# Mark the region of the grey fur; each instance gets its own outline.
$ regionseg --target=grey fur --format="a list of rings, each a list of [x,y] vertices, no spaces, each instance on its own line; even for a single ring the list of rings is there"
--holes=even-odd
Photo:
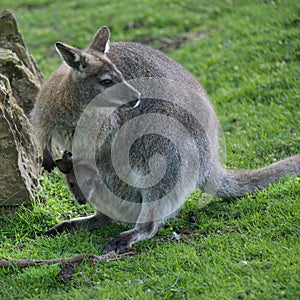
[[[300,176],[300,153],[263,168],[252,170],[226,170],[219,161],[218,152],[218,121],[208,97],[202,87],[194,77],[179,64],[161,52],[136,43],[118,42],[110,42],[108,51],[109,30],[104,26],[96,34],[88,49],[83,51],[61,43],[57,43],[57,48],[66,63],[59,67],[52,75],[42,89],[36,101],[32,116],[32,120],[39,143],[44,152],[44,167],[50,171],[55,165],[51,151],[51,144],[53,140],[64,149],[71,150],[75,129],[84,110],[96,95],[107,88],[98,82],[107,78],[113,81],[113,86],[121,82],[121,89],[116,92],[116,97],[110,97],[103,102],[103,106],[116,106],[138,98],[149,90],[155,94],[151,86],[134,84],[138,78],[156,78],[164,84],[165,80],[187,87],[178,97],[179,105],[153,97],[142,100],[139,106],[131,109],[120,108],[115,111],[106,108],[97,115],[94,127],[101,126],[99,142],[96,147],[96,165],[82,161],[82,157],[78,157],[77,172],[72,169],[66,172],[69,183],[77,183],[78,176],[82,175],[80,187],[83,191],[77,186],[77,190],[72,192],[77,199],[79,191],[83,193],[87,199],[96,209],[96,214],[91,217],[76,219],[65,222],[49,230],[46,234],[54,234],[61,231],[85,227],[91,229],[113,222],[112,214],[103,214],[102,190],[96,179],[101,176],[109,188],[127,201],[134,203],[151,203],[170,191],[180,176],[179,168],[187,164],[186,168],[199,164],[199,171],[195,185],[204,191],[225,198],[236,198],[263,188],[289,174]],[[128,120],[146,113],[156,113],[175,118],[185,127],[195,143],[199,155],[196,162],[194,157],[186,163],[170,142],[158,135],[148,135],[136,140],[131,149],[130,158],[132,173],[127,174],[129,179],[135,173],[145,177],[149,172],[149,160],[157,153],[165,157],[167,171],[166,175],[160,183],[150,188],[132,188],[117,177],[111,165],[111,144],[116,133]],[[143,207],[135,218],[135,228],[122,233],[105,246],[105,251],[115,250],[121,252],[136,242],[154,236],[162,219],[155,218],[157,210],[165,210],[163,206],[152,205]],[[183,188],[172,195],[167,203],[171,206],[183,201],[190,194],[190,188]],[[200,122],[187,112],[182,110],[187,103],[196,110],[200,103],[199,113],[202,117]],[[184,133],[180,138],[181,147],[188,153],[193,147]],[[126,211],[116,207],[117,214],[133,214],[136,212]],[[136,127],[137,131],[142,131],[144,124],[141,120]],[[183,179],[182,186],[189,186],[189,177]],[[86,143],[82,140],[82,148],[86,147]],[[166,207],[166,213],[173,210]],[[125,142],[129,136],[123,136]],[[108,209],[114,210],[113,206]]]

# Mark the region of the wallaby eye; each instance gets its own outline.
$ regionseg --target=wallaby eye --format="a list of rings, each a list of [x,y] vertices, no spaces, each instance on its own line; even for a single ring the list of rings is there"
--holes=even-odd
[[[113,81],[110,79],[103,79],[105,80],[101,80],[100,83],[105,86],[109,86],[113,85]]]
[[[75,186],[76,185],[72,182],[69,182],[70,188],[72,188],[72,190]]]

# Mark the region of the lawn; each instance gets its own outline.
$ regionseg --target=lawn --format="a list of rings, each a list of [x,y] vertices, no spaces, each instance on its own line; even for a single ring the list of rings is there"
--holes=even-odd
[[[8,8],[14,12],[25,41],[46,77],[58,67],[60,60],[53,45],[57,40],[82,48],[87,46],[97,29],[104,24],[110,27],[113,40],[132,40],[151,45],[167,53],[193,73],[207,90],[221,121],[224,161],[229,168],[256,168],[297,153],[300,147],[300,1],[217,0],[163,1],[137,0],[115,1],[1,0],[0,9]],[[181,212],[162,227],[154,238],[134,245],[135,255],[114,261],[93,265],[87,260],[77,266],[72,279],[63,281],[58,278],[61,267],[57,265],[32,267],[21,270],[16,268],[0,269],[0,298],[5,299],[244,299],[300,299],[300,178],[288,177],[262,191],[233,201],[221,201],[196,191],[188,198]],[[118,224],[90,232],[82,230],[73,234],[65,233],[53,238],[44,237],[43,232],[63,220],[92,213],[92,208],[75,204],[58,171],[44,176],[42,190],[35,201],[15,208],[13,214],[0,207],[0,258],[15,258],[47,259],[72,256],[78,253],[100,254],[104,243],[129,226]],[[190,221],[190,210],[196,211],[196,223]],[[43,195],[47,198],[46,202],[41,201]]]

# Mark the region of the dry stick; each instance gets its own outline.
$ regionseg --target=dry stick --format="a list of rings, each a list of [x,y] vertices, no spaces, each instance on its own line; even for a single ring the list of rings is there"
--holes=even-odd
[[[4,268],[15,267],[24,268],[32,266],[42,265],[57,264],[64,264],[79,263],[86,259],[90,259],[91,264],[101,263],[105,261],[109,261],[116,260],[125,256],[130,256],[134,255],[134,252],[129,252],[117,255],[114,251],[109,252],[109,253],[99,256],[91,254],[78,254],[72,257],[65,258],[61,258],[45,260],[18,259],[0,259],[0,267]]]

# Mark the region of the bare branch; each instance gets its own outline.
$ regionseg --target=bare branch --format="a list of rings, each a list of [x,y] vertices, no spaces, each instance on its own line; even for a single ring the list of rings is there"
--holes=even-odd
[[[105,261],[117,260],[126,256],[130,256],[134,255],[134,252],[129,252],[117,255],[114,251],[99,256],[91,254],[78,254],[72,257],[64,258],[60,258],[45,260],[20,259],[0,259],[0,267],[5,268],[15,267],[22,268],[41,265],[60,264],[82,263],[81,262],[86,259],[89,259],[91,264],[101,263]]]

